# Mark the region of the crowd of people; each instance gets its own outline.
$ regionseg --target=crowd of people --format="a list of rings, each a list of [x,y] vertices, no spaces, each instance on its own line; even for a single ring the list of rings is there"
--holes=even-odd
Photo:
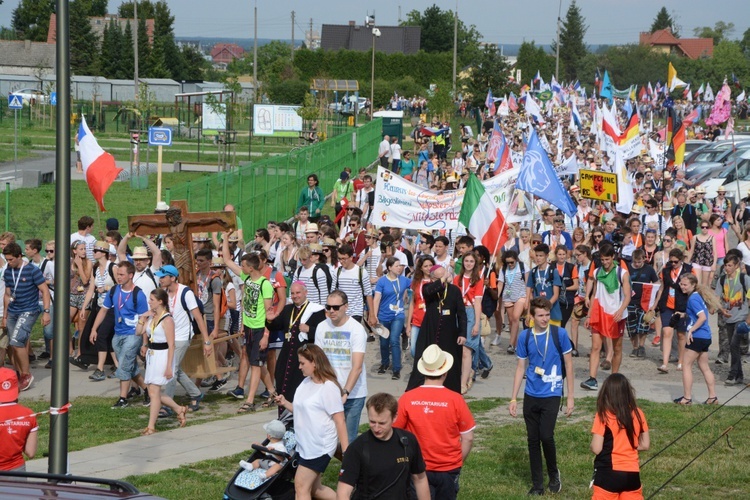
[[[574,412],[574,359],[587,352],[588,377],[577,387],[600,392],[591,448],[597,456],[594,486],[605,491],[640,491],[636,451],[648,449],[648,425],[621,370],[623,356],[654,360],[654,374],[681,370],[684,392],[674,403],[688,406],[694,400],[692,365],[697,364],[708,388],[704,404],[719,404],[709,357],[711,316],[717,316],[719,348],[713,363],[731,365],[724,385],[745,384],[742,361],[750,328],[750,206],[729,200],[721,187],[714,199],[685,178],[683,165],[657,165],[647,152],[626,162],[635,201],[630,213],[619,213],[612,203],[583,199],[576,174],[563,180],[578,210],[572,217],[539,197],[530,215],[506,226],[507,242],[494,253],[465,230],[425,231],[378,226],[372,216],[376,187],[371,173],[344,168],[327,196],[314,172],[308,176],[292,221],[271,221],[247,235],[241,230],[193,234],[194,288],[183,285],[184,256],[174,255],[175,234],[158,234],[133,247],[134,232],[121,231],[115,218],[97,238],[92,217],[82,217],[71,239],[70,306],[71,320],[70,364],[91,372],[92,384],[116,378],[120,395],[111,408],[127,408],[139,397],[151,409],[143,435],[156,433],[159,419],[173,417],[184,426],[190,412],[198,411],[205,392],[222,392],[242,402],[238,414],[274,406],[293,412],[300,457],[295,483],[297,497],[335,498],[320,478],[336,452],[344,453],[338,496],[347,499],[355,487],[392,498],[404,498],[410,486],[419,498],[456,498],[461,468],[472,447],[475,422],[462,396],[491,375],[493,346],[518,359],[508,412],[517,416],[517,397],[525,378],[523,411],[528,437],[533,494],[544,494],[542,451],[546,459],[550,492],[562,489],[553,438],[556,416],[567,384],[566,416]],[[1,234],[3,307],[0,357],[8,356],[17,373],[16,395],[32,386],[30,332],[39,317],[44,328],[46,369],[59,360],[51,359],[55,242],[28,239],[21,248],[12,233]],[[487,138],[496,122],[490,116],[477,137],[466,123],[452,136],[449,122],[432,122],[442,133],[425,133],[422,124],[415,128],[413,151],[400,148],[401,138],[384,136],[376,162],[421,186],[444,191],[463,188],[472,174],[485,180],[496,170],[487,157]],[[574,161],[579,169],[614,170],[614,163],[587,127],[556,140],[555,125],[569,127],[570,113],[556,108],[537,132],[548,140],[553,162]],[[181,369],[192,336],[200,336],[205,356],[216,356],[218,367],[239,366],[233,389],[226,369],[206,379],[193,379]],[[378,344],[378,375],[397,381],[409,370],[404,395],[368,394],[368,373],[364,360],[369,342]],[[500,120],[512,151],[521,155],[530,121],[519,113]],[[371,431],[359,437],[361,412],[366,411]],[[186,405],[174,401],[177,382],[188,396]],[[581,342],[580,326],[591,331],[591,343]],[[453,153],[452,137],[460,137],[460,150]],[[600,389],[601,372],[609,372]]]

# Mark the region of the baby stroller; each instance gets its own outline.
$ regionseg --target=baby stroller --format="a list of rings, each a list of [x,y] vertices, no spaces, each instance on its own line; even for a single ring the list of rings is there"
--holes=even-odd
[[[278,419],[285,424],[287,430],[283,438],[284,443],[287,450],[287,454],[265,448],[269,441],[265,440],[262,447],[253,443],[252,447],[254,451],[246,461],[251,462],[260,458],[268,458],[276,455],[281,463],[286,458],[286,462],[278,473],[260,482],[256,482],[249,477],[249,472],[240,466],[226,487],[223,498],[225,500],[265,500],[270,499],[277,500],[294,499],[295,495],[293,480],[297,466],[296,440],[293,428],[293,417],[291,412],[285,410]]]

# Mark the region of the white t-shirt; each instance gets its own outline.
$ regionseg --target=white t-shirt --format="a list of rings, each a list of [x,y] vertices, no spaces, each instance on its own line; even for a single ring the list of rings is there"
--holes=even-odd
[[[379,145],[378,156],[380,157],[384,157],[382,156],[388,157],[390,153],[390,145],[388,141],[387,140],[383,140]]]
[[[323,349],[336,373],[340,386],[344,387],[352,368],[352,353],[366,353],[367,335],[362,325],[350,317],[345,324],[337,328],[328,318],[317,326],[315,337],[315,344]],[[363,368],[355,385],[348,397],[352,399],[367,397],[367,388],[364,364]]]
[[[171,314],[175,325],[175,341],[189,341],[191,336],[192,330],[191,320],[189,312],[198,307],[195,295],[192,291],[186,292],[185,301],[189,311],[184,310],[182,304],[182,294],[186,286],[179,283],[177,291],[174,297],[170,296],[168,300]]]
[[[53,300],[54,298],[54,290],[53,292],[54,284],[54,271],[55,263],[51,260],[43,259],[38,263],[31,262],[33,265],[41,270],[44,264],[44,269],[42,272],[46,283],[50,289],[50,295]],[[40,291],[39,298],[41,304],[42,295]]]
[[[331,381],[327,381],[322,384],[315,384],[310,377],[306,377],[298,387],[295,393],[293,404],[297,445],[297,450],[301,457],[308,460],[314,459],[326,454],[332,457],[336,449],[338,438],[332,415],[344,411],[339,387]]]
[[[400,250],[396,249],[393,256],[397,258],[403,266],[401,275],[404,275],[408,266],[408,259],[406,255],[402,252]],[[386,262],[384,261],[381,266],[383,273],[387,273]]]
[[[154,276],[153,280],[149,275],[147,271],[148,269],[143,271],[136,271],[133,278],[133,283],[141,289],[148,299],[150,294],[157,286],[158,282],[158,278]],[[153,275],[154,269],[150,267],[151,275]]]
[[[86,246],[86,253],[87,257],[90,261],[95,262],[93,251],[95,244],[97,240],[94,236],[90,234],[82,235],[76,231],[75,233],[71,234],[71,238],[70,242],[72,246],[72,244],[77,241],[84,241]]]
[[[395,160],[400,160],[401,158],[401,146],[396,142],[391,145],[391,158]]]

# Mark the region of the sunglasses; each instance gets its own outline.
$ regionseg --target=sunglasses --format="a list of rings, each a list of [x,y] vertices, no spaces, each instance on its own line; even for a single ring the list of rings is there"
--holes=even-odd
[[[514,266],[516,263],[516,261],[506,261],[506,265],[510,266]]]
[[[45,249],[45,252],[49,254],[50,253],[55,253],[55,250],[53,249]]]
[[[331,249],[329,248],[325,248],[324,247],[323,252],[327,252],[330,253],[331,251]]]
[[[603,235],[596,234],[595,233],[594,238],[598,239],[603,238]]]
[[[677,265],[681,263],[679,260],[671,260],[670,258],[670,263],[674,265]]]
[[[700,225],[701,229],[707,229],[710,227],[707,225],[701,225],[701,227]]]
[[[349,227],[355,227],[358,225],[356,224],[349,224]]]
[[[664,237],[663,242],[667,243],[671,243],[673,240],[669,238],[665,238]]]
[[[328,311],[339,311],[346,303],[339,305],[335,305],[327,304],[325,305],[325,309]]]

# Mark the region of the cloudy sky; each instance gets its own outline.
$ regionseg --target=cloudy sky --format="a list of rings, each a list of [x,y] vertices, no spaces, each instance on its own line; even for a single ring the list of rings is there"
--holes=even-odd
[[[579,0],[578,4],[589,26],[585,41],[590,44],[621,44],[637,42],[639,31],[647,30],[660,7],[665,5],[681,27],[683,36],[692,36],[693,27],[711,25],[720,20],[735,22],[734,38],[740,38],[750,24],[750,7],[747,0],[655,0]],[[323,24],[345,24],[352,19],[361,24],[370,9],[374,9],[378,24],[391,25],[398,23],[400,9],[403,18],[412,9],[422,10],[435,3],[443,9],[454,9],[457,1],[425,0],[388,0],[366,1],[336,0],[257,0],[259,37],[289,39],[291,35],[291,11],[296,11],[295,38],[301,39],[303,30],[308,30],[311,17],[316,31]],[[459,0],[459,17],[467,23],[475,25],[486,41],[513,44],[534,40],[547,46],[555,37],[555,22],[560,0],[536,0],[532,3],[504,0]],[[203,0],[167,0],[176,19],[175,30],[178,36],[250,38],[253,31],[253,0],[221,0],[210,2]],[[21,0],[5,0],[0,7],[0,25],[10,25],[10,13]],[[110,12],[115,12],[121,0],[110,0]],[[571,0],[562,0],[563,19]]]

